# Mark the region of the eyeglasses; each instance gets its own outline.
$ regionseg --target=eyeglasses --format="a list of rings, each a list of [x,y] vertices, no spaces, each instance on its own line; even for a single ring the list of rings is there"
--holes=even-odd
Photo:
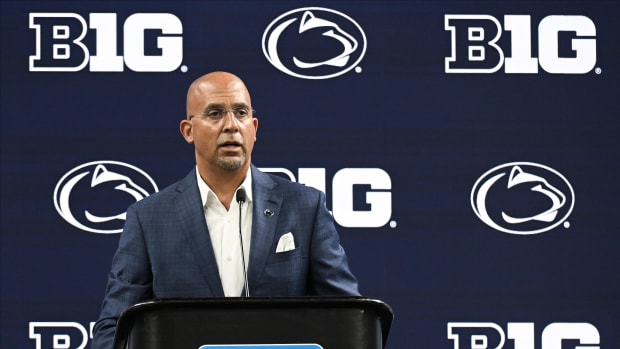
[[[235,118],[240,121],[244,121],[252,116],[257,111],[244,107],[240,107],[231,109],[218,108],[214,108],[208,109],[197,115],[212,121],[219,121],[223,119],[229,112],[232,112]],[[194,117],[196,115],[191,115],[190,119]]]

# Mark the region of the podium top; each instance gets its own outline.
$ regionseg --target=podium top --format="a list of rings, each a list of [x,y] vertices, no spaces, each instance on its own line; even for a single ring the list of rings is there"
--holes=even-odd
[[[335,334],[347,337],[361,337],[349,340],[368,340],[359,336],[371,336],[370,342],[378,341],[377,345],[368,348],[384,347],[393,319],[393,310],[383,301],[359,297],[257,297],[245,298],[227,297],[225,298],[157,299],[133,305],[122,314],[118,321],[114,349],[121,349],[143,347],[144,343],[137,345],[133,341],[140,341],[140,336],[150,341],[148,347],[167,348],[170,344],[162,344],[170,340],[166,334],[157,334],[157,340],[151,329],[175,328],[174,335],[178,336],[177,324],[184,321],[189,323],[183,326],[184,338],[199,336],[213,340],[213,344],[224,344],[227,340],[222,332],[226,332],[229,327],[234,327],[232,335],[237,344],[245,342],[240,333],[247,337],[249,343],[262,339],[263,333],[273,331],[273,328],[290,327],[299,332],[304,332],[299,338],[303,339],[309,336],[305,332],[325,333],[325,328],[335,332],[328,336],[331,341]],[[284,336],[288,341],[295,337]],[[229,322],[235,326],[226,326],[226,322]],[[214,326],[220,326],[220,330],[214,330]],[[206,334],[207,329],[215,333]],[[380,332],[376,334],[359,332]],[[313,330],[313,326],[322,326]],[[344,328],[340,332],[337,327]],[[187,347],[195,347],[193,343]],[[291,334],[289,329],[286,334]]]

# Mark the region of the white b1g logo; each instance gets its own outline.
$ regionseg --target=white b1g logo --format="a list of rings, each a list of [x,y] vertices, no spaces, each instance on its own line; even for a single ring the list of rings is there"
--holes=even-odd
[[[29,70],[41,72],[70,72],[79,71],[89,65],[89,70],[95,72],[122,72],[125,65],[132,71],[141,72],[171,72],[181,65],[183,56],[182,23],[176,16],[168,13],[138,13],[131,15],[125,20],[122,33],[123,45],[123,56],[117,54],[117,17],[115,13],[90,13],[88,24],[82,16],[74,13],[30,13],[29,28],[36,31],[36,50],[29,60]],[[89,28],[95,31],[96,53],[92,56],[85,42]],[[146,42],[145,38],[149,32],[157,33],[157,37],[151,42]]]
[[[29,338],[35,340],[35,349],[41,349],[52,348],[81,349],[85,348],[89,340],[93,338],[93,329],[95,322],[90,322],[87,331],[87,327],[77,322],[29,322]]]
[[[507,333],[497,324],[489,322],[449,322],[447,326],[447,338],[453,341],[454,349],[499,349],[503,348],[507,338],[514,341],[514,349],[536,349],[535,342],[534,323],[524,322],[511,322],[507,324]],[[588,349],[600,349],[600,335],[596,327],[589,323],[565,323],[557,322],[546,325],[541,335],[541,349],[563,349],[563,340],[578,340],[580,345],[573,348]]]
[[[539,65],[546,72],[556,74],[584,74],[592,70],[596,63],[596,27],[589,17],[575,15],[567,16],[553,15],[543,18],[538,25],[538,59],[532,56],[531,48],[532,44],[531,19],[529,15],[504,15],[504,29],[511,34],[510,48],[511,56],[504,58],[504,51],[497,45],[502,33],[502,27],[498,19],[489,15],[445,15],[445,30],[451,33],[451,55],[445,59],[445,73],[494,73],[504,65],[505,73],[537,73]],[[560,55],[560,36],[565,34],[570,35],[570,53]]]
[[[392,185],[391,178],[387,172],[378,168],[344,168],[335,173],[332,180],[332,212],[334,219],[339,225],[349,228],[371,228],[382,227],[389,222],[391,227],[395,227],[396,223],[390,220],[392,213],[392,198],[391,191]],[[314,188],[326,193],[326,172],[324,168],[299,168],[297,177],[289,170],[285,168],[259,168],[265,172],[282,174],[290,179]],[[362,210],[354,208],[354,187],[359,185],[366,186],[371,190],[366,191],[364,197],[368,209]]]

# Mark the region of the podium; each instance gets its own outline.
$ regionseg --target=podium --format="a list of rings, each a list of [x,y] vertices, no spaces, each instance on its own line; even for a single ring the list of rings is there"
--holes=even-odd
[[[342,298],[309,298],[227,298],[155,300],[137,304],[127,309],[118,320],[114,349],[312,349],[384,349],[394,314],[390,307],[381,301],[358,297]]]

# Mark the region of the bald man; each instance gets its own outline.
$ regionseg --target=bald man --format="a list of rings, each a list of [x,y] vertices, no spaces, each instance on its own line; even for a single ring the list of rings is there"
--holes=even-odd
[[[126,221],[112,265],[100,316],[94,327],[93,349],[112,349],[117,318],[131,305],[151,299],[258,296],[359,296],[357,281],[351,272],[331,216],[326,207],[324,194],[317,190],[260,171],[252,165],[251,156],[258,129],[258,120],[254,116],[250,95],[242,80],[228,72],[213,72],[199,78],[191,84],[187,96],[187,117],[180,122],[180,131],[185,140],[194,147],[196,165],[184,179],[128,207]],[[246,192],[244,201],[237,199],[240,191]]]

